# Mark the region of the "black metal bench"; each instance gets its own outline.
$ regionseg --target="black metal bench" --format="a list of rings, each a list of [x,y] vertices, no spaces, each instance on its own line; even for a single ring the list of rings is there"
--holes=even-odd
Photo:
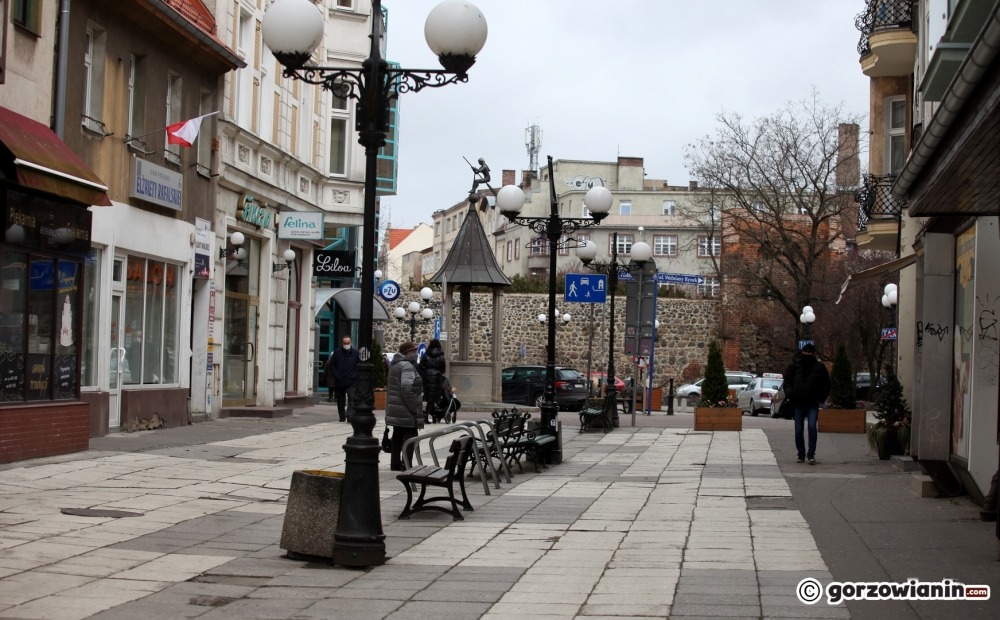
[[[616,407],[614,395],[605,398],[604,402],[600,404],[587,404],[580,410],[581,433],[588,430],[600,428],[605,432],[609,432],[613,429],[612,416],[615,406]]]
[[[529,412],[518,415],[514,415],[510,423],[510,432],[503,446],[504,450],[508,457],[508,462],[517,464],[519,472],[523,472],[523,467],[521,461],[522,456],[528,459],[534,464],[535,472],[540,472],[543,466],[542,457],[548,446],[556,441],[556,436],[544,433],[540,427],[529,428],[528,422],[531,416]]]
[[[428,510],[432,510],[451,514],[455,520],[465,520],[458,506],[471,511],[475,510],[468,499],[464,483],[464,467],[469,456],[473,440],[472,436],[468,435],[453,440],[444,467],[420,466],[397,475],[397,479],[403,483],[407,493],[407,502],[399,518],[408,519],[413,513]],[[448,494],[431,497],[424,497],[429,486],[445,488]],[[454,490],[454,483],[456,479],[459,485],[462,501],[457,501]],[[417,501],[413,501],[413,485],[420,485],[420,491]],[[448,502],[451,509],[432,504],[432,502]]]

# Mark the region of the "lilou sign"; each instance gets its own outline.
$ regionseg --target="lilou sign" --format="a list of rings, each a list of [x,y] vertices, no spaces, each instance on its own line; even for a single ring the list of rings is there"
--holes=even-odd
[[[278,239],[323,240],[324,214],[320,212],[283,212],[279,213]]]

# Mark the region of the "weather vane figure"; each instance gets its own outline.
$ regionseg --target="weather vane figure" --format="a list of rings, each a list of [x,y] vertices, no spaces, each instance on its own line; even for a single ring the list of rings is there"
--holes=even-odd
[[[495,196],[496,192],[489,183],[491,179],[490,170],[483,157],[478,159],[479,167],[473,165],[467,158],[463,157],[470,166],[473,172],[473,181],[469,196],[469,202],[475,204],[479,199],[477,192],[478,188],[481,184],[485,184]]]

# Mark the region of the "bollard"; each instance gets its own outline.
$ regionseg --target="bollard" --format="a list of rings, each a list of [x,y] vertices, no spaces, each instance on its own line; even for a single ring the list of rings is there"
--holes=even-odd
[[[674,393],[673,380],[671,377],[668,382],[668,398],[667,415],[674,415]]]

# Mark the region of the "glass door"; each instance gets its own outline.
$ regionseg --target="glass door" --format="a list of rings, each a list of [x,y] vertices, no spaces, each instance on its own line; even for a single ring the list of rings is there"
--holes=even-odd
[[[225,302],[223,389],[223,406],[245,405],[254,404],[256,400],[257,362],[257,340],[258,308],[256,301],[239,297],[227,295]]]
[[[110,340],[109,414],[109,428],[116,428],[121,426],[121,385],[131,382],[131,374],[128,364],[123,334],[124,324],[121,319],[122,315],[123,294],[117,291],[112,293]]]

